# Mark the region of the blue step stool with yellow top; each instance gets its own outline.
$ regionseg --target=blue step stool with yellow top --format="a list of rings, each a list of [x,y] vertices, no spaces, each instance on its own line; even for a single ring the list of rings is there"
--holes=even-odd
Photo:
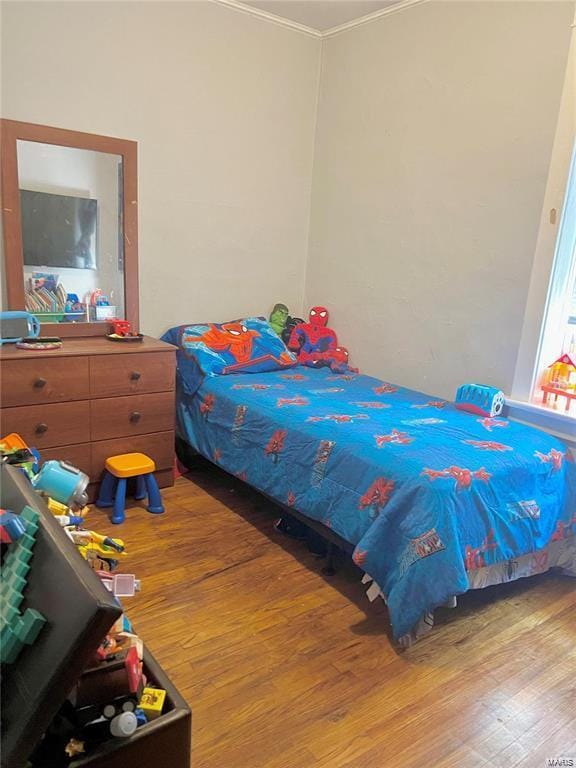
[[[101,484],[96,506],[103,508],[113,507],[112,523],[119,524],[125,521],[125,503],[127,479],[136,477],[136,492],[134,496],[135,500],[141,500],[148,496],[148,512],[155,514],[160,514],[164,512],[161,495],[154,475],[155,467],[154,461],[143,453],[130,453],[109,457],[105,463],[105,473]]]

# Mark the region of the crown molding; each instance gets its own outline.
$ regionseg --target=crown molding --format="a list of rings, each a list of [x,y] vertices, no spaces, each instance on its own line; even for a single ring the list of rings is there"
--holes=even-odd
[[[419,5],[429,0],[403,0],[393,5],[328,29],[323,32],[313,28],[246,4],[238,0],[210,0],[215,3],[269,22],[307,35],[319,39],[329,38],[356,27],[399,12],[416,5]]]
[[[252,6],[246,5],[238,0],[211,0],[215,3],[252,16],[299,32],[318,39],[322,37],[321,32],[305,25],[276,15]]]
[[[328,38],[339,34],[350,29],[405,10],[413,6],[421,4],[429,0],[403,0],[393,5],[374,12],[342,24],[323,31],[320,35],[323,38]]]

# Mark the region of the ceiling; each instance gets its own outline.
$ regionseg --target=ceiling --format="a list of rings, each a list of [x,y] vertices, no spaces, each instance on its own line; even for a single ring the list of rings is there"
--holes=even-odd
[[[322,32],[332,28],[397,4],[401,0],[241,0],[243,5],[252,7],[309,27],[317,31]]]

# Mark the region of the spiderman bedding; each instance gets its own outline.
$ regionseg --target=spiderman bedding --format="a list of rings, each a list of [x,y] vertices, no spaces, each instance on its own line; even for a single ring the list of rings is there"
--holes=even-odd
[[[576,575],[576,465],[562,442],[544,432],[501,418],[483,418],[456,410],[451,403],[362,375],[336,374],[327,369],[293,368],[288,370],[205,378],[194,396],[179,390],[176,419],[180,435],[201,454],[271,497],[324,524],[354,546],[354,561],[378,583],[388,605],[395,640],[408,635],[427,613],[472,587],[471,572],[533,553],[546,556],[551,543],[558,542],[565,548],[562,564],[567,574]]]

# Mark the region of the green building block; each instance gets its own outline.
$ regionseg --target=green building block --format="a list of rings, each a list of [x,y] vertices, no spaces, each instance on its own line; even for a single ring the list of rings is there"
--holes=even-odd
[[[7,575],[9,578],[12,573],[25,579],[30,569],[30,565],[26,562],[21,560],[16,559],[11,566],[8,574]],[[6,575],[3,570],[3,579]]]
[[[14,604],[14,599],[16,594],[21,594],[16,592],[11,582],[5,579],[0,586],[0,597],[3,602],[10,604]]]
[[[5,579],[0,586],[0,597],[4,600],[11,604],[12,604],[15,591],[13,586],[11,582]]]
[[[0,612],[3,618],[5,612],[11,607],[18,609],[23,600],[23,594],[11,588],[4,593],[0,593]]]
[[[27,530],[34,533],[37,531],[39,524],[40,516],[38,512],[29,506],[25,506],[20,515],[20,518],[26,521],[26,526]]]
[[[5,627],[0,636],[0,663],[12,663],[17,657],[21,649],[23,644],[19,639],[14,631],[9,627]]]
[[[17,631],[18,638],[24,643],[29,645],[33,644],[37,637],[46,620],[37,610],[28,608],[23,615],[22,620]]]
[[[13,621],[15,617],[19,615],[19,605],[16,605],[3,601],[2,605],[0,609],[0,631],[6,625],[10,626]]]
[[[14,575],[26,577],[26,575],[30,569],[29,564],[24,560],[20,560],[15,556],[2,570],[2,580],[9,579]]]
[[[2,566],[2,573],[4,572],[5,568],[9,567],[14,561],[18,559],[15,549],[11,548],[6,554],[3,561]]]
[[[25,533],[15,542],[16,550],[17,552],[23,549],[29,550],[31,553],[35,543],[35,532],[31,532],[28,524]]]
[[[2,582],[0,586],[0,663],[12,663],[16,660],[24,645],[32,645],[46,622],[45,617],[34,609],[28,607],[22,615],[20,609],[30,567],[40,516],[37,511],[27,506],[20,515],[26,526],[26,532],[15,542],[10,545],[2,566]]]
[[[12,589],[18,592],[22,592],[26,585],[26,579],[14,572],[7,577],[3,579],[2,588]]]

